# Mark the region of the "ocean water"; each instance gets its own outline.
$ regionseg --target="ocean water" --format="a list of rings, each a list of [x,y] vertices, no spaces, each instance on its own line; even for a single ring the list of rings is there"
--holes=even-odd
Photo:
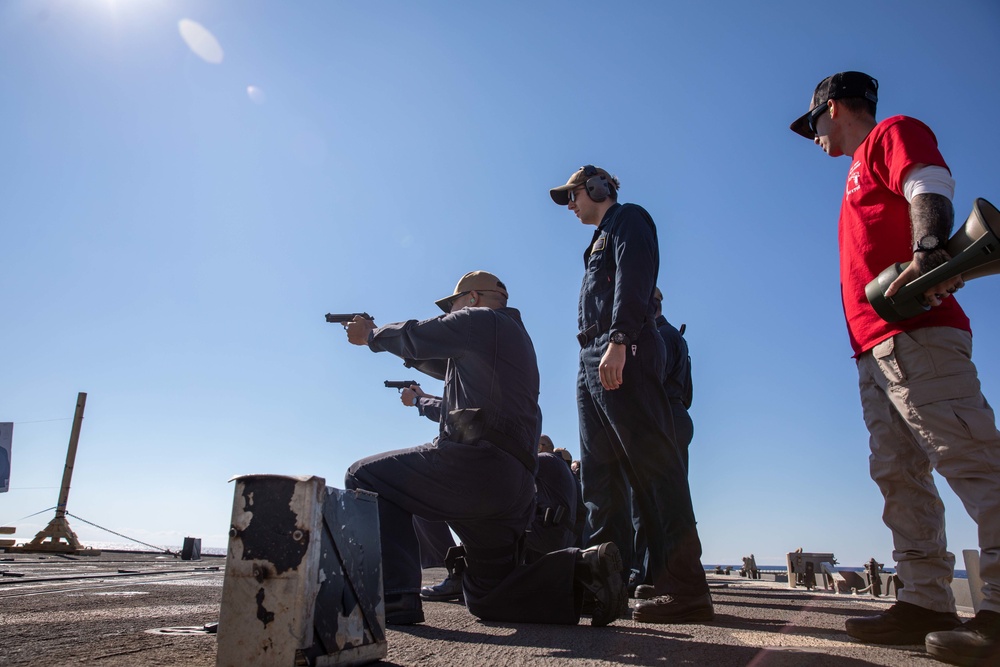
[[[781,572],[783,573],[787,571],[787,565],[758,565],[758,569],[763,572]],[[865,569],[864,567],[858,567],[837,565],[842,570],[863,573]],[[967,571],[963,569],[956,569],[954,573],[954,578],[959,579],[968,579]],[[882,572],[891,573],[895,573],[895,569],[891,567],[885,567]],[[716,564],[705,564],[706,570],[715,569]],[[743,565],[729,565],[734,571],[738,571]],[[724,569],[728,566],[724,564],[720,566]]]

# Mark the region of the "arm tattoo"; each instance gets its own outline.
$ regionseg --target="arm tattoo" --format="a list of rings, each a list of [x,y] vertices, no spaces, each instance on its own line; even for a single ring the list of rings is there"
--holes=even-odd
[[[937,236],[942,244],[946,243],[950,236],[954,220],[954,211],[951,201],[942,195],[929,193],[914,196],[909,208],[913,240],[914,244],[922,237],[929,234]]]
[[[915,254],[917,264],[923,274],[948,260],[950,256],[943,246],[950,237],[954,221],[954,210],[951,201],[942,195],[930,193],[915,195],[910,204],[909,211],[913,244],[926,235],[934,235],[940,240],[942,247],[932,252]]]

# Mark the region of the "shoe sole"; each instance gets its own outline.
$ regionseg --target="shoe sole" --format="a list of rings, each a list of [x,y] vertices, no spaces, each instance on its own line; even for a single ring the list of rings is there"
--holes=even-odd
[[[710,609],[703,609],[693,610],[687,613],[668,617],[659,616],[654,614],[643,614],[641,608],[636,608],[633,612],[632,619],[639,622],[665,624],[686,624],[710,622],[714,620],[714,610]]]
[[[464,599],[464,595],[462,593],[442,595],[430,595],[421,593],[420,598],[425,601],[460,601]]]
[[[597,605],[591,618],[591,626],[598,627],[606,626],[619,618],[622,613],[623,609],[628,609],[628,591],[621,574],[623,567],[623,560],[617,546],[613,543],[607,543],[599,549],[599,556],[603,574],[606,578],[607,586],[614,588],[614,592],[607,609],[601,604]]]
[[[864,643],[896,646],[923,645],[925,642],[926,635],[938,630],[929,630],[922,634],[916,634],[904,636],[900,636],[898,631],[879,633],[869,633],[856,628],[852,629],[850,625],[845,622],[845,629],[848,636]]]
[[[387,614],[385,619],[386,625],[409,625],[423,623],[425,619],[422,609],[421,610],[407,611],[395,612],[391,614]]]
[[[924,637],[917,638],[916,636],[902,638],[889,635],[871,635],[863,633],[854,633],[847,631],[847,635],[863,643],[891,646],[908,646],[913,645],[918,646],[924,644]]]

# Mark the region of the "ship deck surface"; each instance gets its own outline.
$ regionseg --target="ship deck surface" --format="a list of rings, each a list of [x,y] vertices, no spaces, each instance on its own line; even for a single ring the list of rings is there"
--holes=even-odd
[[[412,626],[391,626],[387,629],[388,655],[384,665],[557,665],[564,667],[599,665],[692,665],[772,667],[785,666],[938,665],[920,646],[886,647],[865,645],[849,638],[843,630],[846,617],[875,613],[887,607],[891,600],[788,587],[784,583],[743,579],[734,574],[729,576],[709,574],[717,620],[704,625],[652,625],[621,618],[609,627],[592,628],[585,617],[578,626],[516,624],[479,621],[457,603],[424,603],[425,623]],[[221,556],[186,562],[169,556],[107,552],[95,557],[28,554],[0,554],[0,665],[215,666],[216,636],[202,630],[219,617],[225,562]],[[442,580],[445,570],[425,570],[425,584]]]

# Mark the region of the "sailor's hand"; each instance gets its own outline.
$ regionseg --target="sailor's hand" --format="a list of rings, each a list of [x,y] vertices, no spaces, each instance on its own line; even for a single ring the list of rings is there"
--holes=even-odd
[[[602,385],[606,390],[614,390],[620,387],[623,381],[623,371],[626,359],[626,346],[621,344],[609,343],[607,349],[600,362],[599,369],[600,377]]]
[[[368,344],[368,339],[369,335],[376,327],[374,321],[364,318],[359,315],[354,318],[351,322],[345,325],[349,342],[360,346]]]
[[[401,402],[406,406],[414,406],[418,398],[428,395],[421,390],[419,385],[415,384],[401,390]]]
[[[946,250],[941,249],[931,252],[922,252],[914,253],[913,260],[890,285],[885,293],[885,297],[892,297],[903,287],[924,274],[943,264],[949,260],[950,256]],[[922,301],[925,305],[938,306],[956,291],[964,286],[964,281],[960,275],[949,279],[928,289],[922,296]]]

